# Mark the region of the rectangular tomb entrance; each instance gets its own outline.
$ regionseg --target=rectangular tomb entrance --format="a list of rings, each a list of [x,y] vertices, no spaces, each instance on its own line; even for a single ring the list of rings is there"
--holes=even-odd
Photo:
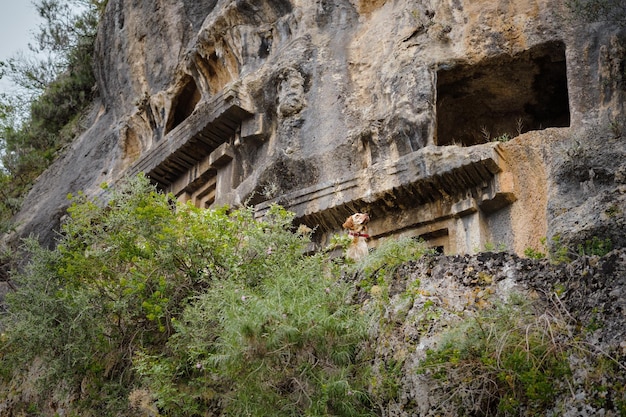
[[[230,88],[209,100],[188,107],[184,114],[184,120],[178,120],[178,124],[153,148],[140,158],[130,169],[130,176],[143,172],[165,191],[171,192],[181,200],[192,200],[198,207],[208,207],[214,202],[221,191],[230,191],[230,180],[232,168],[229,163],[235,157],[231,144],[242,129],[242,124],[249,120],[255,121],[254,114],[245,96],[235,89]]]
[[[437,73],[437,125],[435,141],[436,145],[453,145],[470,146],[481,143],[511,138],[532,130],[539,130],[550,127],[567,127],[570,123],[569,104],[566,69],[565,46],[562,42],[549,42],[537,46],[513,56],[503,55],[489,58],[472,65],[460,65],[447,69],[440,69]]]

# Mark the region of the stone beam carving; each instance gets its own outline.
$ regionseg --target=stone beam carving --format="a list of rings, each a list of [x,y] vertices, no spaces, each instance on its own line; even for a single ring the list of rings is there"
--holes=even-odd
[[[316,186],[309,187],[262,203],[257,206],[257,216],[262,217],[272,203],[277,203],[296,213],[296,221],[315,229],[321,235],[337,231],[337,226],[350,214],[359,211],[367,211],[372,219],[371,235],[375,239],[412,230],[411,235],[422,236],[436,245],[443,235],[453,235],[458,227],[454,223],[457,219],[467,217],[480,212],[489,213],[496,211],[516,201],[511,173],[505,171],[506,164],[497,144],[487,144],[470,148],[452,147],[428,147],[403,156],[397,162],[375,164],[354,175]],[[447,252],[459,249],[459,244],[445,243]],[[473,230],[480,227],[472,225]]]
[[[204,163],[204,159],[208,157],[222,145],[232,140],[240,130],[243,121],[252,117],[253,113],[247,97],[232,86],[220,94],[207,101],[200,102],[191,114],[137,161],[129,170],[130,176],[143,172],[158,184],[161,188],[181,191],[189,186],[193,189],[193,183],[200,179],[206,180],[207,175],[211,173],[211,163]]]

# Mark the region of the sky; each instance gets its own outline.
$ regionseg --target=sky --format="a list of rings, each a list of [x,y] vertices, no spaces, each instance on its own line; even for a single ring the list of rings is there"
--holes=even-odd
[[[34,42],[34,34],[41,21],[33,5],[30,0],[0,0],[0,33],[0,61],[3,61],[16,55],[18,51],[28,52],[28,44]],[[10,83],[5,79],[0,79],[0,92],[7,92],[12,88]]]

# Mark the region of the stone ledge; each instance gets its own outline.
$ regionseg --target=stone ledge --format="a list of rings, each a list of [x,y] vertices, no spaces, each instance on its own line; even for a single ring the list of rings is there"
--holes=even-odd
[[[217,148],[232,138],[240,127],[243,120],[250,118],[254,114],[246,96],[233,87],[208,101],[200,102],[189,117],[165,136],[162,141],[158,143],[129,168],[128,174],[132,176],[138,173],[143,172],[165,189]]]
[[[444,147],[431,146],[401,157],[397,162],[377,164],[362,170],[354,175],[307,188],[256,205],[257,217],[262,217],[271,204],[277,203],[296,214],[296,221],[318,229],[322,232],[338,229],[348,215],[358,211],[366,211],[375,218],[395,218],[389,214],[418,209],[421,213],[418,220],[394,220],[394,225],[383,228],[382,235],[398,228],[425,224],[454,216],[461,216],[484,207],[494,210],[515,201],[511,181],[497,181],[496,177],[502,176],[505,163],[497,144],[487,144],[464,148],[454,146]]]

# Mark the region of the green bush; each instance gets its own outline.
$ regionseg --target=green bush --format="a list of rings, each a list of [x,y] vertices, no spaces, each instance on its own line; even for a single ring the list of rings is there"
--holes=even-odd
[[[134,414],[129,408],[158,409],[162,415],[202,415],[217,407],[232,415],[369,415],[363,375],[368,365],[359,362],[359,345],[366,337],[367,316],[349,302],[350,285],[328,270],[326,255],[304,256],[308,235],[291,232],[292,214],[274,205],[262,221],[257,221],[251,208],[208,210],[175,203],[152,187],[147,179],[141,176],[112,191],[107,203],[88,199],[83,195],[71,196],[73,203],[56,249],[48,251],[29,239],[26,247],[33,261],[13,279],[18,289],[7,297],[8,311],[0,323],[4,333],[1,343],[2,373],[6,378],[24,376],[36,360],[43,364],[38,382],[42,393],[65,387],[68,396],[78,395],[81,400],[73,404],[82,415],[92,415],[90,410],[105,410],[104,415]]]
[[[25,369],[36,357],[46,364],[40,382],[44,387],[65,386],[72,392],[78,387],[90,393],[87,397],[94,402],[111,400],[105,391],[124,392],[124,385],[132,380],[130,369],[132,353],[139,345],[159,345],[166,338],[171,328],[169,321],[178,311],[185,287],[196,283],[182,271],[182,264],[169,256],[184,253],[184,245],[178,248],[171,233],[166,232],[179,221],[166,197],[156,192],[144,177],[115,192],[109,204],[99,205],[81,195],[75,198],[69,211],[71,216],[62,229],[63,235],[54,251],[39,247],[34,240],[28,240],[26,249],[32,259],[26,268],[13,278],[18,290],[7,295],[8,313],[1,321],[8,342],[2,346],[3,366],[9,367],[9,374]]]
[[[578,254],[581,256],[599,256],[601,257],[609,253],[613,248],[612,242],[610,238],[601,239],[596,236],[593,237],[578,245]]]
[[[546,254],[542,252],[539,250],[534,249],[530,247],[526,247],[524,251],[524,256],[528,258],[537,260],[544,259],[546,258]]]
[[[355,266],[360,272],[360,278],[359,286],[363,289],[368,291],[375,285],[381,290],[385,292],[389,282],[393,277],[398,267],[407,262],[418,259],[427,254],[431,254],[435,253],[433,249],[428,248],[423,240],[405,237],[396,239],[387,239],[374,251]]]
[[[138,355],[136,365],[155,394],[159,407],[171,415],[180,415],[180,404],[185,404],[184,412],[199,412],[203,406],[210,408],[217,392],[221,392],[220,399],[228,415],[366,415],[366,397],[358,375],[365,370],[357,366],[357,347],[366,336],[365,321],[355,308],[346,303],[346,286],[323,274],[319,257],[265,277],[263,282],[253,288],[230,279],[194,299],[176,325],[176,333],[168,343],[168,354],[158,356]],[[174,387],[182,385],[202,388],[189,390],[183,399]]]
[[[573,245],[566,245],[563,243],[560,235],[556,235],[552,237],[551,245],[547,245],[547,239],[543,238],[541,242],[546,247],[550,261],[556,264],[563,263],[567,263],[578,257],[591,256],[603,256],[609,253],[613,248],[612,241],[610,238],[602,239],[596,236],[586,240],[582,243],[578,244],[574,250]],[[534,254],[542,256],[542,252],[534,252],[530,251],[525,251],[525,255],[529,257]]]
[[[567,389],[565,383],[571,376],[568,360],[568,345],[563,342],[563,335],[567,334],[567,324],[560,318],[546,311],[540,312],[534,304],[514,296],[508,303],[497,305],[494,309],[482,310],[477,316],[468,318],[451,328],[437,348],[429,351],[420,368],[420,372],[432,376],[438,383],[440,393],[454,404],[460,415],[495,416],[520,415],[544,415],[545,410],[551,406],[558,395]]]
[[[0,183],[3,197],[0,201],[0,232],[5,232],[10,228],[9,219],[19,210],[22,198],[28,191],[37,177],[50,165],[61,148],[69,143],[81,130],[80,119],[86,112],[93,98],[95,82],[92,61],[96,31],[101,13],[106,5],[106,0],[37,0],[33,3],[43,20],[37,34],[36,42],[30,46],[33,52],[44,53],[49,58],[41,60],[23,54],[0,63],[0,77],[8,78],[21,89],[15,94],[0,94],[0,146],[2,150],[1,165],[2,177]]]
[[[367,319],[357,307],[348,303],[350,286],[327,272],[325,255],[304,256],[307,240],[305,236],[288,232],[292,215],[277,207],[272,207],[266,223],[253,227],[239,246],[247,258],[244,264],[235,263],[218,283],[192,298],[181,316],[174,324],[175,333],[168,342],[166,352],[158,354],[146,349],[136,356],[135,364],[159,408],[167,415],[189,415],[220,407],[229,415],[273,415],[277,416],[326,415],[358,416],[369,415],[362,375],[368,366],[358,363],[358,346],[367,336],[366,327]],[[236,217],[240,224],[254,224],[250,211],[240,211]],[[176,387],[188,387],[183,392]]]

